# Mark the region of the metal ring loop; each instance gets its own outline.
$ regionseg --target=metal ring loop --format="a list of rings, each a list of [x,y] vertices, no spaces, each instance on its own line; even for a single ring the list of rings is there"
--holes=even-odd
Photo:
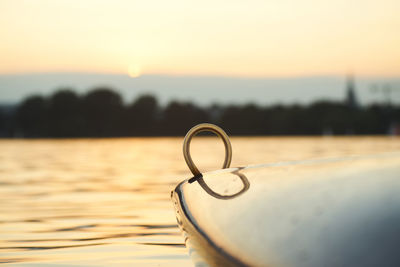
[[[239,170],[237,170],[230,173],[239,177],[243,184],[243,188],[239,191],[233,194],[229,195],[223,195],[216,192],[211,189],[204,180],[203,177],[198,178],[197,180],[199,184],[207,193],[216,198],[226,200],[234,198],[242,194],[248,190],[250,186],[250,184],[247,178],[244,174],[239,172]]]
[[[192,138],[200,132],[209,131],[214,133],[221,138],[224,144],[225,148],[225,159],[222,168],[229,168],[232,158],[232,149],[230,141],[228,135],[219,127],[215,125],[207,123],[203,123],[195,126],[189,130],[184,139],[183,148],[183,154],[186,162],[190,170],[195,177],[201,174],[201,173],[196,166],[193,161],[190,155],[190,143]]]

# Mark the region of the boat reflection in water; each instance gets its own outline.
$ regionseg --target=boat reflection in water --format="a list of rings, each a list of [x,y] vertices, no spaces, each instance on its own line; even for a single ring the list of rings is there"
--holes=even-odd
[[[400,242],[400,153],[396,153],[300,161],[225,169],[198,175],[179,184],[172,193],[178,223],[183,231],[190,254],[196,266],[400,266],[400,254],[397,249]]]

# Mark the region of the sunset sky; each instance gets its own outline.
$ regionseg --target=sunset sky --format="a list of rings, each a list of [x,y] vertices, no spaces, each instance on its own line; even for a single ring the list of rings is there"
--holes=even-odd
[[[35,0],[30,1],[0,0],[0,74],[50,72],[62,72],[66,71],[129,74],[133,77],[145,74],[237,76],[242,77],[279,77],[325,75],[343,75],[350,72],[363,76],[400,76],[400,0],[359,0],[313,1],[219,0],[190,1],[186,0],[107,1]]]

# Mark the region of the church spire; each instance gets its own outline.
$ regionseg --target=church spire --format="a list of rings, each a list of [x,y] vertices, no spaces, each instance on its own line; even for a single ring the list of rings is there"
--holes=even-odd
[[[347,80],[346,89],[347,89],[346,96],[346,100],[345,100],[348,107],[352,109],[357,109],[358,107],[358,105],[355,91],[354,78],[352,74],[350,74],[347,76]]]

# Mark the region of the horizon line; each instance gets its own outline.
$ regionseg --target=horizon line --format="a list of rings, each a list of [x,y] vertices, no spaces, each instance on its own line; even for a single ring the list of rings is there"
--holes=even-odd
[[[379,78],[393,79],[400,78],[400,74],[394,75],[381,75],[377,74],[369,75],[371,74],[358,75],[353,72],[339,74],[329,73],[311,74],[277,75],[266,76],[254,75],[238,75],[216,74],[184,74],[155,72],[153,73],[144,73],[139,76],[135,77],[131,77],[128,73],[121,72],[81,71],[32,71],[30,72],[26,71],[21,72],[8,72],[0,73],[0,76],[13,76],[36,75],[96,75],[119,76],[126,76],[126,78],[134,79],[138,79],[142,77],[155,77],[188,78],[213,78],[248,79],[260,80],[269,79],[271,80],[276,79],[288,79],[311,78],[330,78],[347,77],[351,75],[355,78],[366,78],[370,79]]]

